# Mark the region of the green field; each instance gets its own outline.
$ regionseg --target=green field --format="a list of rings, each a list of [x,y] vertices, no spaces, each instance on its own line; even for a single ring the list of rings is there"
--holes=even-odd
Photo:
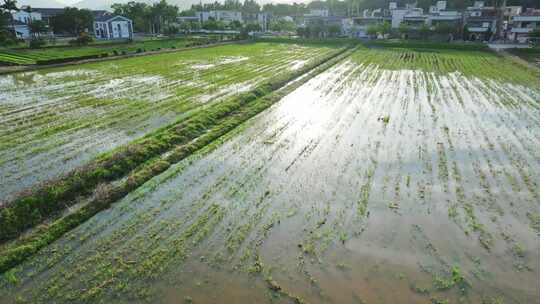
[[[199,109],[208,107],[254,88],[264,81],[293,71],[312,61],[325,56],[339,48],[319,46],[303,46],[292,44],[257,43],[253,44],[231,45],[112,61],[0,76],[0,163],[2,183],[0,187],[4,199],[19,191],[72,170],[102,152],[108,151],[169,123],[189,117]]]
[[[124,53],[135,53],[139,49],[147,51],[162,49],[166,49],[181,48],[192,45],[197,41],[202,42],[207,40],[201,38],[185,38],[181,39],[166,39],[158,40],[136,41],[131,43],[99,44],[94,44],[80,47],[76,46],[47,47],[38,49],[16,48],[9,49],[5,48],[0,48],[0,64],[4,63],[20,65],[30,65],[35,64],[39,61],[56,59],[71,58],[75,59],[84,56],[108,54],[106,56],[120,55]]]
[[[512,55],[513,54],[537,66],[538,67],[540,67],[540,47],[534,47],[536,48],[528,49],[515,49],[510,51]]]
[[[130,141],[129,147],[104,154],[111,161],[106,169],[112,171],[133,162],[145,164],[113,180],[102,179],[94,192],[79,199],[64,216],[0,246],[0,303],[440,303],[501,304],[536,303],[540,295],[537,287],[540,263],[540,71],[489,51],[400,44],[350,47],[328,44],[256,43],[142,57],[0,77],[0,118],[10,132],[0,133],[0,158],[3,162],[2,192],[14,194],[22,182],[37,188],[38,182],[54,179],[57,168],[69,163],[75,169],[96,155]],[[74,184],[55,184],[58,192]],[[87,152],[87,160],[76,158]]]

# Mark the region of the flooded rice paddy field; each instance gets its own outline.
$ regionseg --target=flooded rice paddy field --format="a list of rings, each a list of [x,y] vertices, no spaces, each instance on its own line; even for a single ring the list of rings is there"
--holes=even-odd
[[[503,58],[489,53],[448,51],[432,52],[358,49],[352,56],[306,83],[266,111],[202,151],[182,161],[37,254],[34,258],[5,274],[0,281],[0,299],[48,303],[90,302],[111,303],[154,302],[176,303],[539,303],[540,237],[540,143],[540,75],[519,68]]]
[[[140,137],[149,131],[179,119],[186,118],[199,108],[219,102],[239,93],[247,91],[263,81],[292,70],[291,61],[306,63],[329,53],[334,48],[271,43],[256,43],[222,46],[165,54],[87,64],[0,76],[0,192],[6,201],[15,193],[66,172],[84,163],[99,154]]]

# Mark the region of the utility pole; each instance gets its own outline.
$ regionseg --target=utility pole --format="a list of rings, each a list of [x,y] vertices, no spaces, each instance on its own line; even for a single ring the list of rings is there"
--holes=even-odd
[[[492,0],[494,1],[494,5],[496,12],[496,29],[495,36],[498,40],[501,36],[502,25],[504,17],[504,12],[506,8],[506,0]]]

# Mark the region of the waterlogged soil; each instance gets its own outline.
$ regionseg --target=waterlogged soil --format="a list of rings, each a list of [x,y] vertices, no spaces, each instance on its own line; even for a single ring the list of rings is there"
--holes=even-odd
[[[303,85],[275,105],[214,144],[174,166],[34,256],[31,260],[5,274],[0,281],[0,300],[39,303],[102,302],[231,303],[538,303],[540,266],[540,205],[538,185],[540,181],[540,105],[539,76],[519,69],[503,58],[487,53],[425,53],[360,49],[347,59]]]
[[[195,111],[205,106],[209,106],[238,94],[249,90],[263,81],[290,71],[289,62],[297,60],[310,61],[335,50],[330,47],[303,46],[291,44],[257,43],[253,44],[231,45],[82,65],[0,76],[0,192],[3,200],[9,200],[15,193],[65,173],[104,152],[141,137],[148,132],[179,119],[187,118]]]

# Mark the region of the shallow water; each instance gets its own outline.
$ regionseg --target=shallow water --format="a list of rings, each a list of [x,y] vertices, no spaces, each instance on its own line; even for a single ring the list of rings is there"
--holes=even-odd
[[[178,164],[37,254],[34,258],[12,272],[18,283],[1,280],[0,298],[12,299],[18,296],[38,302],[115,302],[214,303],[218,302],[289,303],[300,298],[309,303],[432,303],[447,300],[451,303],[536,303],[540,297],[537,285],[540,267],[540,243],[529,214],[539,214],[540,150],[539,91],[525,86],[457,73],[440,73],[418,70],[389,70],[362,60],[363,56],[354,56],[313,79],[228,136],[220,146],[208,148]]]
[[[59,176],[85,163],[98,155],[138,138],[159,127],[187,117],[201,106],[219,102],[252,88],[260,82],[285,72],[288,61],[298,59],[309,60],[324,56],[334,50],[323,47],[300,47],[295,54],[288,54],[288,45],[263,43],[244,45],[240,48],[234,45],[96,63],[0,76],[0,173],[2,200],[7,201],[18,192]],[[191,67],[192,62],[216,62],[202,72]],[[265,55],[267,49],[274,49],[276,53]]]

